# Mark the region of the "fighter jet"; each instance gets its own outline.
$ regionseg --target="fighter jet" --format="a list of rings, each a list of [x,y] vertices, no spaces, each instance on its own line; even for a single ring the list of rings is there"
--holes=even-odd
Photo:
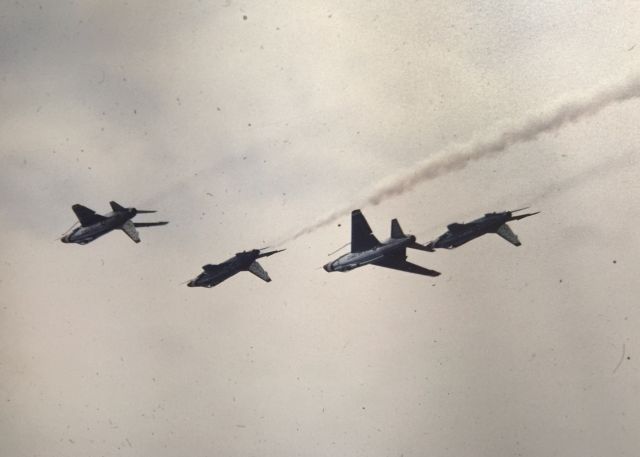
[[[86,244],[116,229],[120,229],[136,243],[141,242],[136,227],[147,227],[165,225],[169,222],[153,222],[135,223],[131,220],[136,214],[149,213],[154,213],[157,211],[145,210],[138,210],[135,208],[126,208],[111,200],[110,205],[113,211],[104,215],[100,215],[88,208],[79,204],[75,204],[71,207],[79,220],[80,226],[74,229],[60,238],[63,243],[76,243],[82,245]]]
[[[439,276],[439,272],[416,265],[407,261],[406,248],[422,250],[428,250],[423,246],[417,243],[415,236],[404,234],[396,218],[391,221],[391,237],[382,243],[373,235],[370,227],[360,210],[354,210],[351,215],[351,252],[323,266],[326,272],[336,271],[345,272],[368,264],[428,276]]]
[[[284,251],[284,249],[261,253],[261,249],[252,249],[254,250],[240,252],[220,264],[210,264],[202,266],[203,272],[194,279],[187,283],[187,287],[202,287],[211,288],[242,271],[249,271],[266,282],[272,281],[268,274],[257,261],[258,258],[266,257]]]
[[[489,233],[496,233],[507,241],[516,246],[520,246],[521,244],[518,238],[506,223],[514,220],[518,220],[540,213],[538,212],[513,216],[513,213],[527,209],[528,208],[522,208],[511,211],[487,213],[482,217],[467,223],[454,223],[447,226],[448,231],[425,246],[428,250],[432,251],[438,248],[452,249],[460,246],[476,238]]]

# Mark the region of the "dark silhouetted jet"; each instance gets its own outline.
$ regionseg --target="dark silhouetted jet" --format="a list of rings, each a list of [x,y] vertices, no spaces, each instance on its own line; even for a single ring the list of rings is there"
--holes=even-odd
[[[516,246],[520,246],[521,244],[518,238],[506,223],[514,220],[518,220],[540,213],[538,212],[513,216],[516,211],[521,211],[528,208],[522,208],[516,210],[497,213],[487,213],[482,217],[467,223],[454,223],[447,226],[448,231],[434,240],[428,243],[425,247],[432,251],[437,248],[441,248],[452,249],[462,245],[476,238],[489,233],[495,233]]]
[[[203,272],[194,279],[187,283],[188,287],[204,287],[211,288],[242,271],[249,271],[266,282],[272,281],[268,274],[257,261],[258,258],[270,256],[276,253],[284,251],[284,249],[261,253],[261,249],[253,249],[255,250],[241,252],[220,264],[210,264],[202,266]]]
[[[397,220],[393,219],[391,223],[391,237],[382,243],[373,235],[370,227],[360,210],[353,210],[351,217],[351,252],[323,266],[327,272],[339,271],[344,272],[369,264],[427,276],[437,276],[441,273],[414,264],[407,261],[406,248],[422,250],[428,250],[423,246],[417,243],[415,236],[404,234]]]
[[[136,214],[149,213],[154,213],[157,211],[143,210],[138,210],[134,208],[126,208],[111,200],[110,205],[113,211],[104,215],[100,215],[88,208],[79,204],[72,205],[72,209],[78,218],[80,226],[61,237],[62,243],[75,243],[83,245],[88,243],[116,229],[120,229],[130,237],[136,243],[141,242],[136,227],[145,227],[165,225],[169,222],[155,222],[135,223],[131,220]]]

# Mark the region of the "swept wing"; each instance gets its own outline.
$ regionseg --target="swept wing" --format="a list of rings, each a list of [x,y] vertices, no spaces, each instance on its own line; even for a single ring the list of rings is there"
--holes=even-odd
[[[360,252],[368,250],[380,245],[380,243],[372,233],[372,231],[368,223],[360,210],[352,210],[351,233],[351,252]]]
[[[106,220],[106,217],[98,214],[94,211],[82,205],[78,204],[73,204],[72,209],[76,215],[81,225],[84,227],[90,226],[100,222]]]
[[[271,279],[268,274],[257,261],[254,261],[249,267],[248,271],[249,271],[261,279],[266,282],[271,282]]]
[[[134,242],[139,243],[140,241],[139,234],[135,227],[133,222],[131,220],[127,220],[122,226],[121,228],[125,234],[131,238]]]
[[[503,225],[499,227],[496,233],[507,241],[516,246],[522,245],[517,236],[511,229],[507,224],[503,224]]]
[[[386,256],[379,260],[372,262],[373,265],[407,272],[422,275],[433,277],[441,275],[436,270],[431,270],[407,261],[403,254],[399,256]]]

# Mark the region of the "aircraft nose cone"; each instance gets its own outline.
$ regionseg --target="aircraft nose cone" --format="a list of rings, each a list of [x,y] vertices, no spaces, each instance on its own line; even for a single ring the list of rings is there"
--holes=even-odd
[[[326,272],[330,272],[332,271],[331,264],[332,263],[328,263],[324,265],[323,268]]]
[[[188,287],[195,287],[196,285],[194,280],[190,280],[187,284]]]
[[[60,239],[61,242],[67,244],[65,243],[69,243],[69,241],[68,236],[65,236]]]

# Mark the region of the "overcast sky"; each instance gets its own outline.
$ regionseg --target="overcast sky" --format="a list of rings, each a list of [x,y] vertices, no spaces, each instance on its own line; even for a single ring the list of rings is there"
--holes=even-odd
[[[639,99],[620,103],[538,139],[419,186],[409,193],[363,210],[379,239],[387,237],[392,217],[423,243],[441,234],[448,223],[468,221],[490,211],[530,206],[542,214],[510,225],[524,244],[517,249],[493,234],[452,251],[409,252],[409,260],[443,273],[434,279],[374,267],[329,274],[321,269],[331,252],[350,240],[348,217],[285,245],[287,252],[260,261],[274,281],[268,284],[245,272],[212,289],[190,289],[181,283],[197,275],[204,264],[221,262],[236,252],[275,242],[354,200],[372,185],[448,147],[540,110],[560,98],[578,96],[640,71],[640,3],[631,1],[324,1],[171,1],[0,1],[0,456],[444,456],[449,457],[635,455],[640,447],[640,307],[640,266]],[[116,231],[84,247],[55,241],[76,219],[69,207],[78,202],[104,214],[110,201],[160,212],[136,220],[170,220],[170,226],[142,229],[140,245]]]

